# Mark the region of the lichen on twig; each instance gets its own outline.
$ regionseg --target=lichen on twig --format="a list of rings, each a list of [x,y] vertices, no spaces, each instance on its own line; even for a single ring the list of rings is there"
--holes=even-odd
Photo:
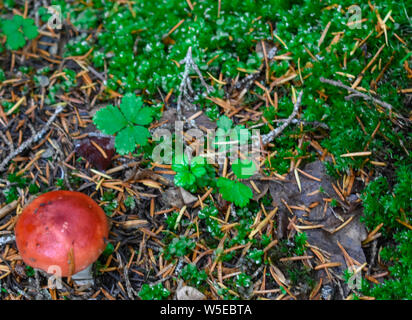
[[[262,136],[262,145],[266,145],[271,142],[278,136],[282,133],[285,128],[289,125],[296,116],[298,111],[301,104],[302,99],[303,91],[301,91],[298,96],[296,102],[295,102],[293,110],[290,116],[284,121],[282,125],[278,127],[266,134]]]
[[[198,67],[193,59],[192,53],[192,49],[190,46],[184,59],[180,61],[180,64],[184,64],[185,68],[183,74],[181,83],[179,89],[179,94],[177,104],[177,115],[179,119],[183,119],[182,106],[184,102],[183,99],[190,100],[189,94],[193,94],[193,89],[191,85],[191,80],[189,76],[191,70],[194,70],[199,77],[200,81],[202,85],[206,90],[208,94],[214,89],[207,84],[202,75]]]

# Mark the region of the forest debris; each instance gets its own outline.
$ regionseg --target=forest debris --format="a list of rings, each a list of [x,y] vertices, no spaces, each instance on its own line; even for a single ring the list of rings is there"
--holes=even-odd
[[[133,229],[138,228],[146,225],[150,223],[146,220],[141,219],[137,219],[135,220],[128,220],[124,222],[118,222],[115,224],[119,224],[125,229]]]
[[[100,137],[90,136],[77,143],[76,147],[76,152],[81,156],[87,160],[91,165],[95,167],[99,170],[105,170],[111,165],[112,159],[115,153],[114,146],[114,137]]]
[[[249,239],[252,239],[256,233],[258,233],[272,218],[276,213],[278,209],[278,207],[277,207],[269,213],[259,224],[254,230],[253,229],[249,236]]]
[[[290,123],[296,116],[298,111],[301,104],[303,92],[302,90],[299,94],[294,106],[293,110],[290,116],[286,119],[282,125],[273,130],[266,134],[261,137],[263,146],[264,145],[266,145],[271,142],[278,136],[283,132],[283,131]]]
[[[175,207],[180,208],[184,206],[185,204],[179,188],[168,188],[165,190],[166,191],[161,193],[160,198],[163,204],[167,207]]]
[[[60,103],[56,109],[55,110],[53,114],[48,120],[47,122],[40,131],[21,144],[15,151],[10,153],[0,164],[0,172],[5,170],[6,165],[8,164],[10,160],[11,160],[23,151],[34,143],[38,141],[44,135],[56,118],[63,110],[66,105],[66,103]]]
[[[196,288],[189,286],[184,286],[182,287],[177,289],[176,294],[176,299],[179,300],[202,300],[206,299],[206,296],[198,290]]]
[[[206,83],[199,69],[193,60],[192,53],[192,48],[189,46],[186,56],[179,64],[185,64],[185,68],[183,74],[181,83],[179,89],[179,94],[176,108],[177,112],[178,119],[181,120],[183,119],[182,107],[183,103],[183,99],[188,100],[189,95],[193,90],[191,86],[191,81],[189,76],[191,70],[194,70],[199,77],[200,80],[203,87],[206,89],[207,93],[211,92],[212,88]]]
[[[18,204],[18,200],[15,200],[10,203],[6,205],[1,208],[0,209],[0,219],[1,219],[11,212],[16,209]]]
[[[198,198],[191,194],[191,193],[180,187],[180,191],[182,196],[183,202],[187,205],[192,203],[198,200]]]
[[[287,175],[285,181],[261,181],[256,178],[254,182],[258,184],[259,188],[264,190],[264,184],[268,184],[268,188],[273,200],[273,205],[280,207],[277,217],[278,235],[280,239],[286,236],[290,217],[298,219],[293,223],[296,229],[306,231],[308,243],[317,247],[331,254],[330,261],[325,261],[326,264],[331,261],[340,263],[339,267],[343,273],[346,268],[346,262],[337,242],[341,244],[352,258],[361,263],[366,261],[361,242],[367,238],[367,233],[365,228],[359,220],[361,209],[346,205],[350,202],[351,194],[344,197],[335,186],[336,182],[328,175],[322,162],[318,160],[306,165],[303,169],[299,169],[299,173],[306,172],[299,177],[301,192],[295,179],[294,170]],[[339,206],[333,208],[329,204],[332,198],[338,201]],[[336,217],[337,212],[344,217],[344,223]]]
[[[355,89],[343,84],[341,81],[337,81],[323,78],[324,77],[320,77],[320,81],[340,88],[345,89],[350,92],[357,96],[362,97],[363,99],[371,101],[389,110],[391,110],[394,108],[390,104],[373,97],[365,94]]]
[[[4,236],[1,236],[0,239],[0,247],[4,245],[15,241],[15,236],[13,235],[8,235]]]

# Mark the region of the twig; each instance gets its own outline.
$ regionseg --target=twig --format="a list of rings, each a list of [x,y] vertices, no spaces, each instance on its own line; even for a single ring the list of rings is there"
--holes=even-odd
[[[390,104],[373,97],[365,94],[348,86],[343,84],[342,82],[328,79],[321,77],[320,80],[321,82],[345,89],[352,93],[354,93],[353,94],[346,97],[347,101],[348,100],[353,97],[356,96],[362,97],[363,99],[372,101],[377,104],[388,109],[388,110],[392,110],[394,108]]]
[[[4,159],[0,165],[0,172],[5,170],[5,166],[9,163],[8,162],[19,154],[34,143],[41,139],[43,135],[44,135],[58,115],[62,112],[65,106],[65,104],[60,104],[56,109],[53,114],[49,119],[42,129],[36,134],[31,137],[23,143],[15,151],[11,153]]]
[[[14,151],[14,147],[13,143],[9,141],[2,131],[0,131],[0,136],[3,140],[8,146],[9,148],[9,152],[13,152]]]
[[[15,236],[13,235],[6,235],[8,236],[4,236],[0,237],[0,247],[2,247],[2,246],[15,241]]]
[[[301,91],[297,99],[292,112],[290,116],[286,119],[282,125],[271,131],[269,133],[262,136],[262,145],[266,145],[271,142],[279,135],[283,132],[283,131],[291,122],[296,116],[299,108],[300,107],[303,93],[303,91]]]
[[[0,219],[1,219],[11,212],[17,208],[18,202],[19,201],[15,200],[14,201],[8,204],[1,208],[0,209]]]
[[[179,64],[185,64],[185,68],[182,79],[179,89],[179,94],[177,104],[177,114],[179,119],[183,119],[182,108],[182,98],[188,96],[188,91],[193,94],[193,90],[191,85],[191,81],[189,76],[191,69],[194,70],[199,77],[201,84],[205,87],[208,94],[213,90],[205,81],[199,69],[193,60],[192,53],[192,48],[189,46],[186,56]]]
[[[290,123],[292,124],[296,124],[300,125],[301,124],[304,126],[312,126],[316,128],[320,127],[326,130],[328,130],[330,129],[328,125],[325,123],[317,121],[306,121],[299,119],[292,119]],[[253,129],[261,127],[265,125],[265,123],[261,123],[248,127],[248,129]],[[273,120],[274,123],[279,122],[283,123],[288,120],[286,119],[280,119],[276,120]]]
[[[237,99],[240,100],[246,93],[250,88],[255,81],[256,80],[260,77],[264,69],[264,67],[263,69],[264,64],[262,64],[258,71],[254,73],[250,74],[235,84],[235,88],[238,89],[243,88]],[[267,58],[268,61],[271,61],[273,59],[277,52],[277,47],[273,47],[268,53]]]
[[[129,270],[127,266],[128,265],[123,265],[123,263],[121,259],[121,257],[118,251],[116,251],[116,256],[118,260],[120,265],[120,269],[124,268],[123,269],[123,276],[126,284],[127,294],[130,300],[134,300],[134,295],[138,296],[134,289],[132,288],[128,274]]]

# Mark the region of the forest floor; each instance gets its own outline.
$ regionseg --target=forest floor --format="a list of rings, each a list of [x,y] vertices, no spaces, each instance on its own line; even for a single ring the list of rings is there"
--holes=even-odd
[[[6,0],[0,10],[0,300],[39,299],[205,299],[412,299],[412,211],[411,110],[412,100],[411,5],[404,2],[381,1],[374,3],[362,1],[350,10],[352,3],[265,1],[258,5],[253,1],[159,1],[157,6],[136,1],[30,1]],[[23,263],[15,242],[14,229],[20,213],[34,197],[52,190],[80,191],[92,197],[104,210],[110,222],[109,244],[93,267],[94,285],[80,287],[71,279],[63,278],[62,288],[49,288],[47,274]],[[194,135],[215,131],[205,150],[222,156],[214,163],[178,162],[173,143],[168,162],[154,152],[163,141],[156,138],[156,129],[168,130],[174,143],[179,135],[193,154],[206,144]],[[230,158],[230,142],[242,140],[241,130],[247,132],[243,145],[255,147],[248,158],[241,148],[234,151],[239,160]],[[119,116],[126,123],[118,126]]]

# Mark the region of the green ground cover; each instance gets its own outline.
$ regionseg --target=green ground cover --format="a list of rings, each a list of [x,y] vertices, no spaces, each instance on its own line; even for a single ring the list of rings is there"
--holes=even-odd
[[[104,133],[116,136],[116,150],[119,154],[150,155],[150,134],[148,128],[157,118],[151,107],[161,105],[160,95],[177,97],[185,65],[181,63],[191,46],[194,61],[213,89],[209,95],[199,81],[192,84],[196,94],[194,103],[224,130],[232,127],[233,121],[222,117],[221,110],[209,97],[220,99],[227,97],[228,84],[256,72],[265,62],[265,51],[257,48],[263,43],[277,47],[276,57],[284,57],[270,61],[267,66],[267,79],[280,79],[292,77],[293,81],[275,87],[279,97],[276,107],[264,104],[257,110],[263,112],[264,119],[241,123],[246,126],[259,125],[263,134],[268,133],[277,119],[287,118],[293,110],[292,96],[298,91],[304,91],[299,120],[324,123],[328,129],[323,130],[319,145],[333,156],[327,173],[339,177],[362,170],[368,172],[372,178],[362,192],[364,211],[362,220],[370,232],[383,223],[381,230],[384,247],[380,255],[388,266],[389,275],[383,283],[376,285],[364,279],[362,288],[354,297],[372,296],[378,299],[412,299],[412,190],[411,145],[410,114],[411,98],[401,91],[411,87],[411,64],[412,24],[411,20],[412,4],[407,1],[380,1],[372,5],[365,1],[356,3],[361,22],[358,28],[349,23],[354,13],[348,10],[353,1],[224,1],[200,0],[190,5],[184,0],[158,1],[130,1],[129,5],[114,1],[95,0],[91,1],[51,1],[51,4],[60,6],[65,19],[69,18],[77,30],[64,47],[63,57],[88,55],[87,62],[100,72],[107,72],[108,79],[101,100],[110,102],[117,94],[124,95],[119,108],[114,104],[98,111],[94,118],[97,128]],[[263,249],[273,240],[269,234],[255,240],[248,237],[260,206],[252,199],[252,190],[240,181],[215,176],[215,171],[206,165],[175,165],[175,184],[195,193],[210,186],[225,199],[235,204],[236,212],[228,222],[236,224],[236,236],[222,240],[221,221],[213,204],[199,213],[199,223],[207,230],[202,244],[215,250],[216,261],[231,261],[236,253],[223,250],[238,245],[251,244],[245,260],[252,270],[270,262],[263,258]],[[266,162],[265,174],[289,172],[291,159],[303,157],[307,163],[318,156],[306,141],[299,145],[300,126],[288,126],[268,150],[277,154]],[[38,34],[32,20],[22,18],[12,12],[14,1],[5,1],[0,28],[0,53],[4,55],[21,48]],[[194,241],[184,236],[175,234],[177,225],[196,231],[196,224],[175,212],[165,221],[167,231],[163,256],[166,261],[176,261],[195,249]],[[220,297],[229,299],[249,296],[250,276],[242,272],[216,289]],[[350,86],[356,81],[358,90],[378,97],[392,106],[392,111],[354,96],[346,100],[347,90],[322,82],[321,78],[338,80]],[[55,93],[68,91],[75,86],[75,72],[65,68],[67,76],[49,88],[46,103],[55,103]],[[206,285],[206,275],[191,264],[186,264],[181,275],[182,279],[201,289]],[[292,244],[284,243],[282,257],[303,254],[306,237],[298,233]],[[170,292],[161,285],[141,287],[140,297],[150,299],[168,298]],[[6,203],[18,198],[17,188],[30,183],[10,174],[7,179],[15,185],[3,191]],[[266,91],[256,85],[244,97],[245,105],[255,105]],[[300,266],[293,265],[287,274],[298,282],[307,279],[309,272]],[[37,83],[40,75],[50,76],[48,69],[22,70]],[[340,155],[368,150],[372,155],[366,162],[364,157],[342,157]],[[44,24],[49,17],[43,7],[37,10]],[[7,112],[15,104],[2,100],[3,111]],[[0,82],[7,79],[5,69],[0,69]],[[316,132],[313,125],[303,127],[305,132]],[[232,168],[237,178],[248,178],[237,174],[235,164]],[[377,28],[383,20],[385,29]],[[384,162],[385,168],[375,164]]]

